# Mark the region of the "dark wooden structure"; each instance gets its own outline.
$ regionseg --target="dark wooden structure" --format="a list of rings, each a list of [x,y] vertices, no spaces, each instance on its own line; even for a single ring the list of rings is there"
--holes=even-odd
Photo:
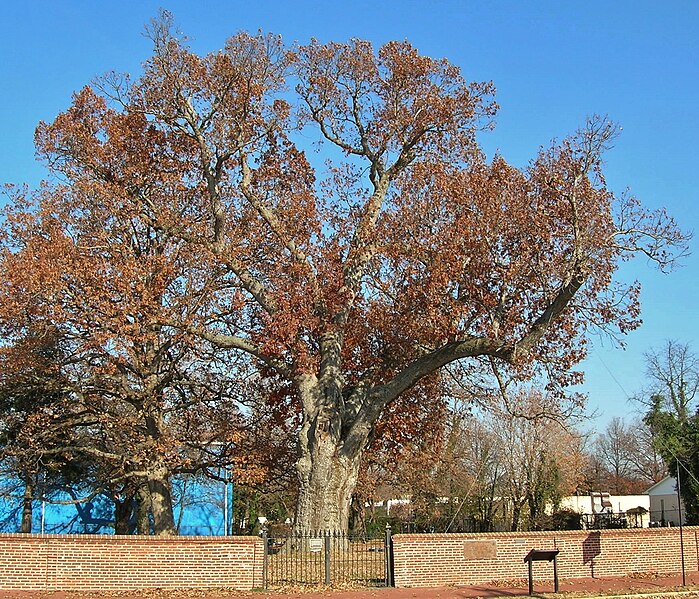
[[[530,596],[533,595],[533,561],[553,561],[554,587],[554,592],[559,593],[559,586],[557,570],[557,563],[556,558],[559,553],[559,549],[533,549],[524,557],[524,562],[528,564],[528,591]]]

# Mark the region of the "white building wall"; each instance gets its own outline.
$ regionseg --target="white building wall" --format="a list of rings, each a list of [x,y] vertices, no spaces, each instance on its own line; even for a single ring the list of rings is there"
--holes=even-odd
[[[650,498],[650,513],[651,520],[659,525],[663,525],[671,523],[675,525],[679,524],[678,499],[677,495],[676,478],[668,476],[656,484],[649,488],[647,492]],[[684,505],[682,505],[682,523],[686,522],[686,517],[684,509]]]
[[[651,503],[649,495],[632,495],[618,496],[610,495],[609,500],[612,505],[611,510],[616,513],[621,513],[633,508],[641,507],[649,511],[651,510]],[[585,514],[591,514],[594,512],[593,507],[593,498],[589,495],[565,496],[561,501],[560,507],[573,510],[578,513]]]

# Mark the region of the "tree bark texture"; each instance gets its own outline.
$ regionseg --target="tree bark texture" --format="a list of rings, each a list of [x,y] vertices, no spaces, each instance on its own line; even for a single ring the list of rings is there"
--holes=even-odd
[[[33,486],[31,483],[27,482],[25,486],[22,504],[22,514],[20,532],[23,533],[32,533],[33,507]]]
[[[299,492],[296,510],[295,529],[300,534],[311,534],[319,532],[344,532],[348,531],[352,495],[356,486],[362,455],[370,427],[359,427],[360,421],[356,414],[336,408],[340,392],[333,392],[338,386],[315,385],[309,389],[301,389],[304,406],[304,423],[299,435],[299,458],[296,466],[299,482]],[[357,435],[358,428],[364,431]]]
[[[113,499],[114,505],[115,535],[126,535],[131,534],[132,530],[131,520],[134,509],[134,498],[131,496],[127,496],[122,500],[115,498]]]
[[[331,532],[344,531],[348,529],[351,500],[357,481],[360,462],[360,455],[348,456],[342,453],[342,443],[329,439],[322,439],[303,450],[297,466],[299,478],[299,493],[296,514],[296,530],[304,534],[329,531]]]
[[[176,535],[169,476],[166,468],[159,468],[151,472],[148,481],[148,491],[150,498],[150,507],[153,518],[154,535]]]
[[[511,531],[518,531],[520,525],[521,513],[523,506],[521,500],[513,499],[513,508],[511,524]]]
[[[150,535],[150,519],[149,515],[150,511],[150,495],[147,486],[144,485],[139,487],[136,493],[136,533],[139,535]]]

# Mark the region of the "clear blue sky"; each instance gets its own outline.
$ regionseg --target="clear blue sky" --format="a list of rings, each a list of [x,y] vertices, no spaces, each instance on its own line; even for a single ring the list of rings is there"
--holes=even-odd
[[[51,120],[69,104],[71,93],[107,70],[136,72],[151,48],[141,31],[161,6],[173,12],[180,29],[192,39],[192,47],[201,53],[219,49],[228,36],[239,30],[281,33],[286,41],[369,39],[377,45],[392,39],[408,39],[424,54],[451,59],[472,80],[494,80],[500,109],[495,131],[480,138],[489,155],[497,149],[510,161],[523,167],[541,145],[572,132],[592,113],[607,114],[623,127],[623,134],[607,157],[607,182],[618,193],[628,187],[650,207],[665,206],[686,228],[699,233],[699,1],[686,0],[664,3],[647,0],[615,0],[526,2],[489,0],[301,1],[206,2],[199,0],[160,2],[127,0],[119,2],[33,1],[5,3],[0,13],[0,132],[0,182],[37,182],[43,175],[33,156],[33,132],[38,120]],[[624,269],[624,276],[641,279],[644,326],[627,336],[627,351],[617,350],[609,341],[595,340],[585,366],[590,407],[602,415],[591,424],[602,428],[612,416],[624,416],[632,410],[626,398],[643,387],[643,352],[671,338],[691,343],[699,350],[695,287],[699,277],[699,256],[693,254],[679,271],[663,277],[640,261]]]

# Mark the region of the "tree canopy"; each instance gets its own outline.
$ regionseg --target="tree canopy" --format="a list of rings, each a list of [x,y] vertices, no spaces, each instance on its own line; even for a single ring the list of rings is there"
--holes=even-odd
[[[523,169],[498,156],[488,160],[478,145],[477,133],[492,126],[497,107],[491,82],[468,82],[455,64],[421,55],[409,42],[389,42],[377,50],[367,41],[287,46],[276,35],[238,33],[220,51],[200,57],[172,32],[171,18],[165,13],[148,28],[154,47],[138,79],[112,73],[76,93],[69,109],[36,130],[37,149],[53,178],[33,193],[18,189],[5,221],[0,319],[8,349],[25,337],[32,322],[56,329],[71,349],[62,370],[89,384],[89,395],[73,390],[74,401],[106,402],[126,398],[146,426],[150,489],[162,501],[169,471],[164,462],[183,459],[180,447],[190,439],[215,438],[219,404],[241,380],[258,380],[269,407],[297,415],[299,497],[295,525],[303,530],[345,528],[362,453],[384,414],[399,414],[405,425],[444,392],[439,369],[457,364],[463,377],[495,375],[501,386],[511,379],[536,379],[554,396],[582,378],[574,368],[585,355],[585,334],[592,328],[623,334],[639,325],[638,283],[624,285],[613,278],[619,263],[640,252],[666,270],[686,251],[686,237],[663,211],[649,212],[631,195],[616,196],[604,183],[602,156],[618,132],[606,118],[593,117],[577,133],[543,150]],[[238,404],[229,411],[233,429],[246,419]],[[196,434],[185,426],[192,418],[199,428]],[[123,421],[110,431],[134,426]]]

